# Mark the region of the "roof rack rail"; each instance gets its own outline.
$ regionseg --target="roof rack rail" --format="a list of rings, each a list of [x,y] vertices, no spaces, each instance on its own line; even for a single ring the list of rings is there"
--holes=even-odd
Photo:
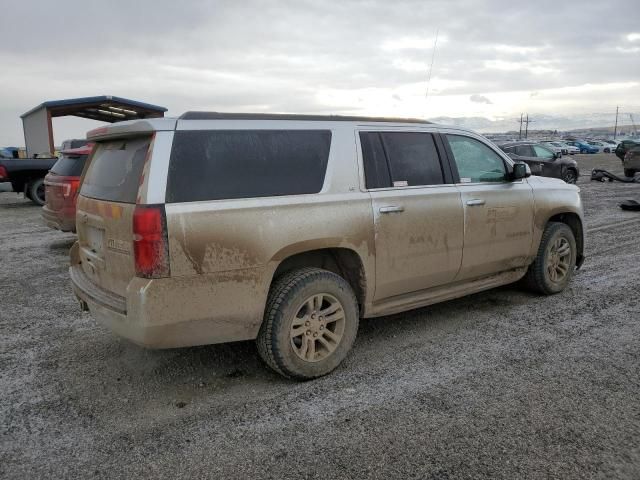
[[[327,115],[286,114],[258,113],[229,113],[198,111],[188,111],[178,118],[182,120],[288,120],[311,121],[348,121],[371,122],[406,123],[433,124],[426,120],[410,118],[395,118],[377,117],[355,116]]]

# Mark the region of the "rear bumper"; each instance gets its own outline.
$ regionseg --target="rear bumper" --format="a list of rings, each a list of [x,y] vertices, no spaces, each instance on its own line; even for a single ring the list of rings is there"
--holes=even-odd
[[[622,163],[623,163],[623,168],[626,169],[631,169],[640,170],[640,155],[634,155],[633,157],[629,158],[625,158]]]
[[[69,267],[74,294],[88,309],[97,321],[118,335],[144,347],[161,349],[230,342],[255,339],[261,323],[264,303],[255,302],[256,308],[247,308],[250,302],[246,297],[244,305],[227,292],[227,288],[239,289],[237,282],[224,282],[222,278],[208,282],[198,282],[206,286],[209,295],[201,299],[199,303],[189,302],[198,288],[190,278],[143,279],[135,277],[129,284],[126,297],[113,294],[95,285],[78,264]]]
[[[51,210],[44,205],[41,212],[44,223],[50,228],[58,230],[65,232],[75,232],[76,228],[75,221],[75,217],[70,218],[62,215],[56,212]]]

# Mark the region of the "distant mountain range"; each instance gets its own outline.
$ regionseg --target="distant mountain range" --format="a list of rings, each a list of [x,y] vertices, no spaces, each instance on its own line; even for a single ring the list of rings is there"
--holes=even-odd
[[[599,128],[613,128],[615,120],[615,114],[607,113],[594,113],[585,115],[561,116],[537,114],[529,114],[530,121],[529,130],[551,130],[566,131]],[[493,120],[483,117],[447,117],[443,116],[427,119],[434,122],[446,125],[452,125],[488,133],[518,131],[520,127],[519,116],[499,118]],[[627,131],[631,130],[629,113],[618,115],[618,128]],[[636,124],[640,129],[640,113],[632,112]]]

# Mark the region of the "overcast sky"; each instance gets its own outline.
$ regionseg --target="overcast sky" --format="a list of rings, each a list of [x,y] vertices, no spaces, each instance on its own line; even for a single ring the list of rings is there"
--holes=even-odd
[[[512,0],[326,1],[317,0],[275,1],[190,1],[160,0],[58,1],[0,0],[2,23],[0,94],[0,146],[24,144],[20,115],[42,101],[103,94],[122,96],[168,107],[170,116],[193,110],[316,113],[341,113],[422,117],[451,116],[482,116],[493,119],[527,112],[566,115],[613,112],[617,103],[629,111],[640,111],[640,3],[636,0],[580,1],[565,0],[520,2]],[[53,120],[57,145],[66,137],[82,137],[96,122],[70,118]],[[439,33],[428,97],[426,91],[435,37]]]

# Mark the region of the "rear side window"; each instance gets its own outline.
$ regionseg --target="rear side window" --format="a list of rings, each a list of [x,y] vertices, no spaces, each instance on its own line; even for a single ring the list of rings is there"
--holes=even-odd
[[[71,156],[63,155],[54,165],[51,170],[52,173],[63,176],[81,176],[88,155],[77,155]]]
[[[445,183],[440,160],[433,136],[429,133],[411,132],[360,132],[366,188],[375,188],[434,185]]]
[[[175,133],[168,175],[166,201],[170,203],[225,199],[248,198],[317,193],[322,189],[327,166],[331,140],[331,132],[326,130],[216,130],[212,131],[179,131]]]
[[[516,152],[519,156],[530,157],[534,157],[536,156],[533,149],[531,145],[521,145],[516,147]]]
[[[378,132],[361,132],[360,136],[365,176],[365,183],[367,189],[391,187],[391,183],[389,171],[385,154]]]
[[[434,185],[444,183],[443,174],[433,136],[429,133],[409,132],[382,132],[381,137],[387,154],[393,186],[409,186]]]
[[[95,199],[127,203],[135,203],[147,152],[151,141],[151,137],[124,139],[97,143],[95,152],[85,175],[81,189],[81,194]]]

